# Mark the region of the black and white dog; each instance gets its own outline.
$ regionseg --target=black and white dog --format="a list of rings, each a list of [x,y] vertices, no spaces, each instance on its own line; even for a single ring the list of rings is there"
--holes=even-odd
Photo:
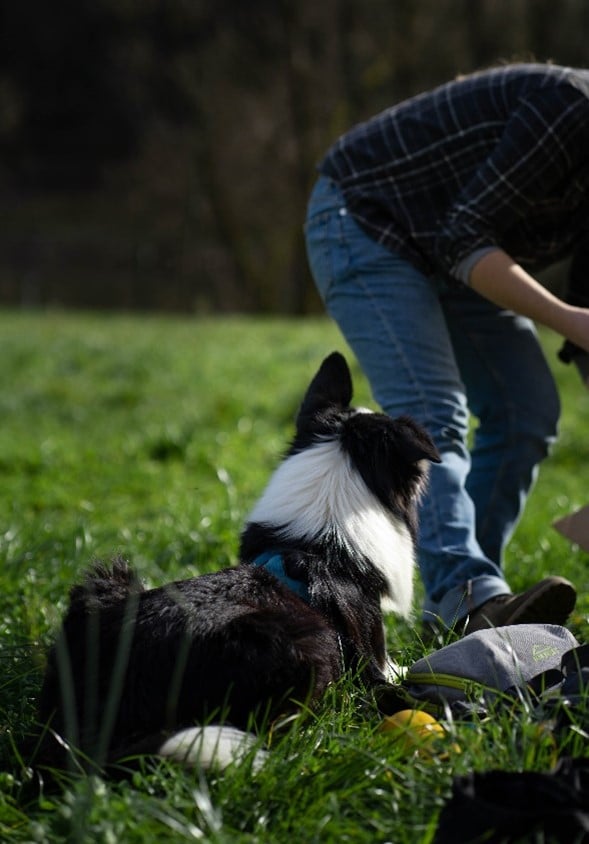
[[[60,766],[76,757],[81,769],[99,768],[136,753],[156,754],[192,764],[224,763],[248,746],[247,732],[316,699],[346,671],[352,671],[368,686],[383,683],[386,660],[382,613],[388,610],[407,616],[412,600],[417,501],[426,481],[428,461],[440,462],[431,438],[411,419],[351,408],[352,386],[348,365],[338,352],[325,359],[310,385],[299,410],[294,441],[250,515],[242,534],[239,566],[146,591],[125,563],[118,559],[110,568],[99,565],[71,592],[69,609],[49,657],[37,717],[46,727],[38,744],[36,765]]]

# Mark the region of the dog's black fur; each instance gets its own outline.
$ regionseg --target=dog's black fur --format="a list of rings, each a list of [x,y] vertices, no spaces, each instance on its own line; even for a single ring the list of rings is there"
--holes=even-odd
[[[352,385],[347,363],[337,352],[326,359],[308,389],[298,415],[294,441],[242,531],[239,566],[146,591],[124,561],[117,559],[111,567],[97,565],[80,585],[73,587],[64,624],[49,655],[37,720],[47,727],[37,747],[37,765],[63,765],[72,746],[100,767],[135,751],[166,754],[162,747],[167,737],[195,724],[224,722],[245,731],[258,719],[270,719],[295,708],[298,702],[316,700],[345,670],[359,671],[366,685],[383,682],[386,656],[382,619],[382,602],[405,614],[410,606],[417,501],[425,482],[427,461],[440,461],[430,437],[411,420],[351,409]],[[255,562],[266,551],[282,560],[284,579]],[[293,583],[302,588],[303,597],[291,588]]]

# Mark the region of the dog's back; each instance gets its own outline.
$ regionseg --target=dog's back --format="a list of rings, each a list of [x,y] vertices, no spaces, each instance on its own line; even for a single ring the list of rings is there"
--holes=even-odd
[[[111,570],[102,565],[90,572],[83,584],[74,588],[62,628],[49,656],[39,704],[39,721],[50,726],[38,757],[47,765],[64,765],[70,748],[77,748],[100,766],[137,749],[154,754],[170,733],[193,724],[222,720],[242,730],[293,709],[292,701],[304,702],[312,689],[317,696],[342,672],[336,634],[321,616],[261,568],[242,566],[148,590],[142,588],[124,562],[118,559]],[[66,739],[66,744],[53,738],[54,733]]]

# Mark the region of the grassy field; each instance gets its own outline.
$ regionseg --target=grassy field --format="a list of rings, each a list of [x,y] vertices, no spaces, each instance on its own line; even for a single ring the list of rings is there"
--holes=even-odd
[[[15,748],[32,721],[45,647],[61,617],[69,587],[92,560],[121,553],[132,560],[149,586],[234,564],[241,524],[283,450],[301,394],[322,357],[334,348],[347,351],[334,326],[320,319],[298,322],[236,319],[208,320],[88,315],[2,313],[0,323],[0,842],[147,842],[180,841],[243,842],[385,842],[423,844],[430,841],[454,774],[476,769],[548,770],[558,753],[589,755],[587,737],[580,729],[558,737],[558,749],[527,711],[474,724],[450,723],[448,753],[417,757],[378,731],[378,714],[345,683],[333,691],[322,707],[284,728],[280,739],[272,740],[269,762],[255,777],[247,763],[232,767],[221,776],[183,771],[171,765],[148,765],[129,782],[114,784],[93,777],[70,782],[59,795],[38,792],[23,802],[21,786],[26,779]],[[582,389],[576,373],[556,361],[557,338],[543,337],[563,394],[561,440],[544,466],[505,563],[509,578],[516,591],[549,573],[561,573],[576,582],[581,596],[570,627],[583,642],[589,631],[589,573],[587,554],[569,544],[550,526],[555,519],[588,502],[589,396]],[[416,624],[388,624],[390,652],[404,663],[424,653]],[[366,383],[354,363],[357,401],[371,404]]]

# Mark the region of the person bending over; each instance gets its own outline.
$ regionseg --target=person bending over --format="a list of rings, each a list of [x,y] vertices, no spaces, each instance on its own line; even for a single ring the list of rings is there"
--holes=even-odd
[[[463,77],[402,102],[352,128],[335,142],[319,165],[319,176],[310,198],[305,228],[309,263],[319,294],[356,356],[381,407],[391,415],[410,414],[429,430],[444,460],[431,471],[429,490],[422,503],[419,536],[419,566],[426,593],[423,618],[434,626],[468,633],[484,627],[526,622],[564,623],[576,601],[574,585],[559,576],[546,577],[520,594],[512,594],[502,568],[503,551],[519,519],[540,464],[556,436],[560,407],[556,386],[540,346],[534,323],[545,325],[567,338],[560,357],[577,362],[586,376],[589,367],[589,71],[542,64],[518,64],[494,68]],[[532,273],[571,255],[568,297],[559,299],[537,281]],[[469,448],[470,412],[479,420]]]

